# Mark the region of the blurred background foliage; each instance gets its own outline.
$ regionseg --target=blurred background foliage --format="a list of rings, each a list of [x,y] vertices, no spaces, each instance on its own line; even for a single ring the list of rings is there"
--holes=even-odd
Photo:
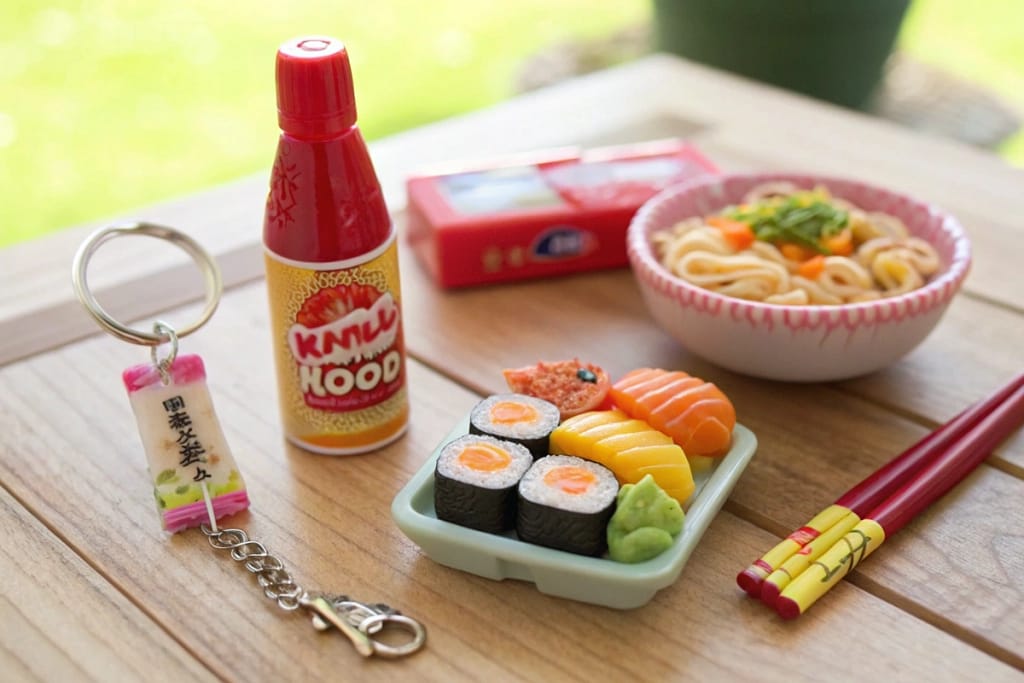
[[[515,95],[525,62],[554,46],[605,39],[605,48],[615,51],[607,36],[651,21],[650,0],[473,0],[396,0],[377,2],[292,0],[288,2],[181,0],[163,3],[140,3],[129,0],[66,0],[55,2],[8,2],[0,5],[0,246],[268,169],[277,137],[272,67],[277,44],[294,35],[321,33],[343,38],[349,48],[355,76],[361,127],[368,140],[494,103]],[[899,50],[986,87],[1024,111],[1024,43],[1018,36],[1024,21],[1024,4],[1018,0],[986,0],[980,4],[950,0],[915,0],[900,37]],[[1024,164],[1024,136],[1017,134],[998,150],[1013,163]]]

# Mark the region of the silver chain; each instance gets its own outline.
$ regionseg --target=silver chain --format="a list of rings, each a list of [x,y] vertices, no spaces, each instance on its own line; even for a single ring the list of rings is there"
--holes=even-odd
[[[243,564],[246,570],[254,574],[266,597],[277,602],[280,608],[287,611],[293,611],[302,606],[302,598],[306,593],[295,581],[279,559],[268,551],[262,543],[249,539],[245,531],[241,529],[214,529],[204,523],[200,529],[208,538],[210,544],[214,549],[229,550],[232,559]]]
[[[313,626],[320,631],[337,629],[350,640],[363,657],[374,655],[387,658],[403,657],[418,651],[426,641],[426,631],[422,624],[382,603],[366,604],[351,599],[346,595],[332,596],[308,593],[300,587],[278,557],[270,553],[262,543],[250,539],[243,529],[218,529],[207,498],[212,523],[199,526],[213,548],[230,551],[230,557],[255,576],[266,597],[275,601],[280,608],[287,611],[296,611],[300,606],[313,612]],[[389,626],[405,631],[410,638],[397,646],[373,638]]]

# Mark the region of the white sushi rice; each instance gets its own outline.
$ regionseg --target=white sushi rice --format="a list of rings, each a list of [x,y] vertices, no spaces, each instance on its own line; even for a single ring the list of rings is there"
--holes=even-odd
[[[619,485],[613,473],[607,468],[597,463],[573,456],[551,455],[536,461],[519,482],[519,494],[531,502],[554,508],[582,513],[596,513],[608,507],[615,498],[619,489]],[[553,469],[566,466],[578,467],[593,473],[597,479],[596,484],[585,493],[577,494],[569,494],[556,487],[548,485],[544,480],[545,475]]]
[[[545,436],[558,426],[560,418],[559,408],[546,400],[523,394],[506,393],[493,395],[481,401],[472,411],[471,419],[476,426],[481,431],[504,438],[517,439],[533,439]],[[503,402],[525,404],[537,409],[538,420],[510,423],[496,424],[490,421],[490,411],[493,406]]]
[[[442,450],[437,463],[437,471],[443,476],[482,488],[501,489],[515,486],[533,462],[533,456],[524,446],[485,435],[466,435],[449,442]],[[479,471],[465,466],[459,460],[459,455],[467,448],[475,444],[484,444],[500,448],[509,454],[512,460],[507,467],[493,471]]]

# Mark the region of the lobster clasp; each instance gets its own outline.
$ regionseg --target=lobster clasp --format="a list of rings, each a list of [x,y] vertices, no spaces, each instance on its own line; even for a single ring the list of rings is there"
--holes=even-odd
[[[341,596],[335,599],[329,599],[322,595],[313,596],[305,595],[299,604],[313,612],[313,625],[317,630],[324,631],[335,628],[348,638],[358,653],[364,657],[375,655],[387,658],[396,658],[410,655],[422,648],[426,639],[426,629],[421,623],[382,604],[369,605]],[[373,637],[391,626],[403,631],[412,637],[401,645],[392,645]]]

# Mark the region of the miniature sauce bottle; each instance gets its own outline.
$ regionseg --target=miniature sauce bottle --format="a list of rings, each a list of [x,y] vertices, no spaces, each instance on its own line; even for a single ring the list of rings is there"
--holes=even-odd
[[[358,127],[351,70],[345,46],[334,38],[315,36],[290,40],[279,48],[276,60],[278,116],[281,134],[272,170],[264,224],[265,263],[280,403],[285,435],[294,444],[320,454],[348,454],[370,451],[397,439],[405,430],[409,414],[396,236],[370,156]]]

